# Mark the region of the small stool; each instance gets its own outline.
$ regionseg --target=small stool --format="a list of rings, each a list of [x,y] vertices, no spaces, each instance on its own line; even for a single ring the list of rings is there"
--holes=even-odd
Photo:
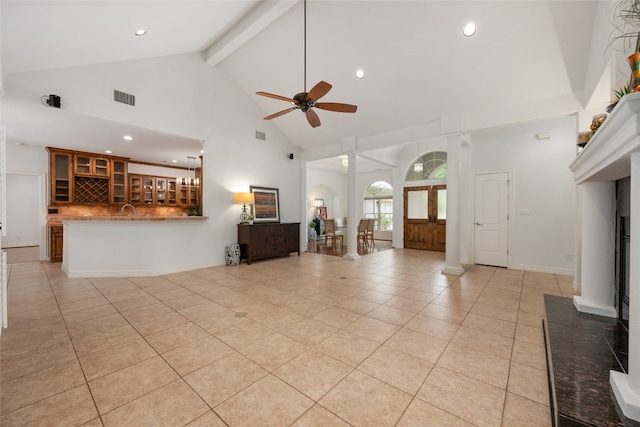
[[[239,265],[241,260],[240,255],[240,245],[238,244],[230,244],[226,246],[226,264],[229,265]]]

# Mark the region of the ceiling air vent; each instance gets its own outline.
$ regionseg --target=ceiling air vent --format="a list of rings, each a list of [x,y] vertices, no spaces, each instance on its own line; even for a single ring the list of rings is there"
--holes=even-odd
[[[113,92],[113,100],[117,102],[123,103],[128,105],[135,106],[135,95],[129,94],[121,91],[115,90]]]

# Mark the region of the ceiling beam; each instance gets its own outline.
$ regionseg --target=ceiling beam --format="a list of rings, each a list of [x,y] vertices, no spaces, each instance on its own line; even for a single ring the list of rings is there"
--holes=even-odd
[[[398,167],[398,165],[393,163],[390,163],[386,161],[380,159],[373,156],[368,155],[360,153],[358,153],[358,157],[374,162],[387,167],[390,168],[394,168]]]
[[[210,65],[215,66],[253,37],[276,20],[297,3],[297,1],[287,0],[261,0],[256,7],[251,10],[248,14],[235,25],[223,36],[206,49],[205,54],[205,61]]]

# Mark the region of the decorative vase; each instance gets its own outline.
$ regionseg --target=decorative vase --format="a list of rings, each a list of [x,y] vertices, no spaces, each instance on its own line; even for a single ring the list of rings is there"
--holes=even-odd
[[[631,92],[635,92],[640,91],[640,52],[636,52],[628,57],[628,62],[631,68],[632,73],[631,78],[632,81],[630,86],[631,88]]]

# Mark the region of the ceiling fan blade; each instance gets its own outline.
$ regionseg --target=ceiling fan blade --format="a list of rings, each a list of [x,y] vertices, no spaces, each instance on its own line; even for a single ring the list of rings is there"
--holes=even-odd
[[[320,120],[317,114],[311,109],[310,109],[306,112],[306,116],[309,123],[313,128],[320,126],[321,124]]]
[[[271,98],[289,102],[296,103],[296,101],[290,98],[278,95],[260,91],[255,93],[258,95],[263,96]]]
[[[357,106],[355,105],[339,103],[315,103],[315,107],[320,109],[332,111],[336,112],[351,113],[355,113],[357,110]]]
[[[308,93],[306,97],[306,101],[316,101],[328,93],[332,86],[332,85],[323,81],[318,82]]]
[[[264,117],[264,120],[270,120],[276,118],[294,110],[298,108],[296,107],[291,107],[268,116]]]

